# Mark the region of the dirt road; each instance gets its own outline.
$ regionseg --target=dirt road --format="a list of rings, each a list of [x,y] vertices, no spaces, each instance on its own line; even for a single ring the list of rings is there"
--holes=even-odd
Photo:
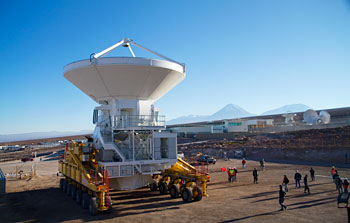
[[[314,167],[317,176],[315,181],[310,183],[311,195],[305,194],[303,189],[295,189],[293,177],[297,169],[304,175],[309,173],[309,166],[267,163],[265,170],[259,170],[257,162],[248,160],[246,169],[241,168],[240,159],[232,161],[220,161],[210,167],[211,181],[208,185],[208,197],[199,202],[183,203],[181,198],[171,199],[169,195],[161,195],[157,192],[151,192],[146,188],[128,192],[115,191],[111,192],[113,203],[113,212],[109,214],[102,214],[92,217],[71,199],[61,192],[58,188],[59,177],[55,176],[57,161],[41,162],[37,164],[37,176],[30,180],[23,180],[7,179],[7,195],[0,195],[0,216],[1,222],[128,222],[297,222],[347,222],[346,209],[337,209],[337,191],[329,176],[330,167]],[[278,189],[284,174],[288,176],[291,182],[285,203],[288,207],[287,211],[279,211],[280,207],[278,203]],[[227,180],[226,173],[220,172],[220,167],[237,166],[239,171],[237,181],[231,184]],[[259,173],[259,184],[253,184],[252,168],[258,167]],[[8,172],[19,163],[0,164],[4,172]],[[342,177],[350,177],[350,169],[337,169]]]

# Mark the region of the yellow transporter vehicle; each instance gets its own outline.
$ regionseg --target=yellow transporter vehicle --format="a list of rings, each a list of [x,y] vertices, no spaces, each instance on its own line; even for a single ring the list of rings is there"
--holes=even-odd
[[[112,207],[112,201],[109,195],[108,172],[101,168],[95,158],[98,151],[92,146],[92,143],[80,144],[73,142],[69,146],[67,143],[65,151],[64,159],[59,161],[59,171],[65,176],[60,181],[60,189],[64,192],[79,204],[81,204],[84,209],[88,209],[90,215],[96,215],[100,211],[110,211]]]
[[[156,182],[151,186],[151,190],[155,190],[159,187],[160,194],[166,194],[169,190],[171,198],[177,198],[181,195],[184,202],[199,201],[201,200],[203,196],[207,196],[207,184],[210,180],[210,177],[207,171],[197,169],[180,158],[178,160],[171,168],[164,171],[162,175],[154,175],[153,178]]]
[[[109,195],[109,189],[108,172],[101,167],[96,159],[99,151],[95,149],[91,142],[83,144],[73,142],[66,146],[64,157],[59,163],[59,171],[65,176],[60,181],[60,189],[64,192],[84,208],[89,210],[89,215],[95,215],[100,211],[105,211],[110,212],[112,208],[112,201]],[[208,196],[206,192],[207,187],[210,177],[204,170],[200,171],[178,157],[178,161],[168,169],[157,175],[152,175],[155,183],[150,186],[153,191],[159,188],[160,194],[166,194],[169,190],[171,198],[177,198],[181,195],[184,202],[200,201],[203,196]]]

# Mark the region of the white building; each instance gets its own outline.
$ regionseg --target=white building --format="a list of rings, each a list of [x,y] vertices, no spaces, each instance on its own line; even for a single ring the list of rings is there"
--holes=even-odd
[[[246,120],[236,119],[234,120],[225,120],[225,130],[228,132],[248,132],[248,121]]]
[[[251,128],[261,128],[273,126],[273,121],[275,120],[271,119],[251,119],[253,120],[248,120],[248,127]]]

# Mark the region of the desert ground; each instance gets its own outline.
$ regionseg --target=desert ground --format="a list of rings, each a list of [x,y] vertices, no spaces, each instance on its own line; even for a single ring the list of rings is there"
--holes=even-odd
[[[60,178],[57,174],[57,161],[43,161],[35,162],[36,168],[36,176],[32,178],[25,178],[21,180],[11,177],[7,177],[6,194],[0,196],[0,216],[1,222],[297,222],[346,222],[347,218],[346,208],[337,208],[337,192],[330,176],[330,167],[313,166],[316,172],[316,181],[310,183],[311,194],[305,194],[303,188],[295,189],[293,177],[297,169],[304,175],[309,173],[310,166],[270,163],[266,163],[265,169],[261,170],[257,162],[248,160],[246,168],[242,169],[241,160],[223,160],[209,166],[211,180],[208,184],[208,191],[209,197],[204,197],[200,202],[184,203],[181,198],[171,199],[169,195],[159,195],[159,192],[152,192],[147,188],[131,191],[111,191],[113,202],[113,211],[109,214],[100,213],[96,216],[89,216],[88,211],[83,209],[69,197],[59,190],[58,185]],[[288,208],[286,211],[279,211],[280,207],[278,201],[278,190],[284,174],[288,176],[291,182],[285,202]],[[19,161],[10,161],[12,162],[0,163],[0,167],[4,173],[14,173],[16,166],[30,170],[34,162],[28,162],[24,164]],[[221,167],[230,167],[236,166],[239,172],[236,182],[229,183],[225,172],[220,171]],[[259,184],[253,184],[252,170],[255,166],[259,171]],[[350,177],[350,169],[338,169],[340,177]]]

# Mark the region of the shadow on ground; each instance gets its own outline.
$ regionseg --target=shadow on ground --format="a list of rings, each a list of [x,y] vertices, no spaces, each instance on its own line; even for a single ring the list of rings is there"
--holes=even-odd
[[[57,222],[73,220],[80,220],[86,222],[98,220],[102,220],[113,219],[117,221],[122,217],[147,213],[160,212],[171,209],[179,209],[178,205],[186,205],[181,198],[177,199],[171,199],[169,195],[161,196],[157,193],[146,191],[111,193],[112,197],[119,200],[113,200],[113,210],[111,214],[100,213],[96,216],[89,216],[88,211],[84,209],[73,200],[57,188],[50,188],[46,189],[36,190],[22,192],[10,193],[0,196],[0,216],[1,222]]]
[[[278,211],[275,211],[271,212],[267,212],[259,214],[247,216],[245,217],[238,218],[225,221],[221,221],[220,223],[226,223],[235,222],[243,220],[245,220],[258,217],[263,216],[272,215],[274,215],[280,212]],[[253,219],[252,222],[254,222]]]

